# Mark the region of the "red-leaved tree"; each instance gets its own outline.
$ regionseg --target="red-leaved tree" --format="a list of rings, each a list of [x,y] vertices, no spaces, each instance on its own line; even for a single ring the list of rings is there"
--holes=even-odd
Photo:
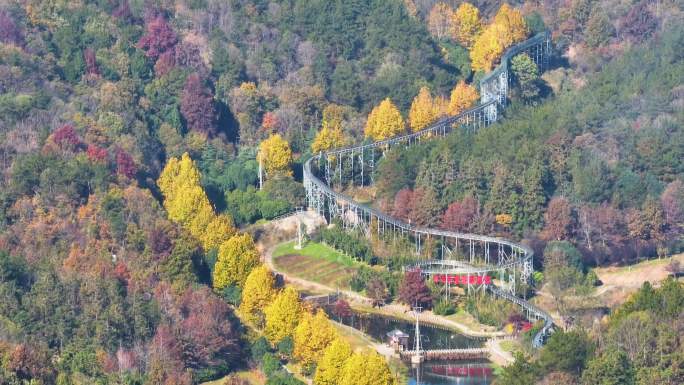
[[[52,134],[52,141],[62,150],[71,151],[75,151],[81,146],[82,142],[78,136],[72,124],[66,124],[56,129]]]
[[[214,107],[213,95],[204,85],[198,74],[195,73],[188,76],[181,97],[181,112],[187,123],[189,129],[203,132],[209,135],[214,135],[216,132],[216,113]]]
[[[413,210],[413,193],[411,189],[407,188],[404,188],[397,192],[394,200],[393,211],[393,215],[399,219],[406,221],[410,218],[410,215]]]
[[[431,308],[432,304],[432,298],[430,290],[427,286],[424,278],[419,270],[406,271],[399,290],[399,299],[404,303],[410,306],[420,306],[424,308]]]
[[[573,217],[572,208],[568,200],[564,197],[560,196],[556,196],[551,199],[548,205],[547,211],[544,215],[545,226],[541,234],[548,240],[563,240],[568,238],[572,235],[574,219]]]
[[[162,16],[158,16],[147,22],[146,34],[142,36],[137,45],[137,47],[145,51],[146,56],[154,60],[155,60],[162,54],[172,49],[177,42],[177,35]]]
[[[457,201],[450,204],[442,216],[441,223],[441,227],[447,230],[466,232],[471,231],[475,217],[478,213],[479,205],[476,199],[472,197],[466,197],[461,201]]]
[[[117,174],[122,175],[128,178],[133,178],[137,170],[136,165],[132,157],[128,153],[121,149],[117,149],[116,158]]]
[[[335,303],[332,311],[335,316],[339,319],[347,317],[350,317],[352,314],[352,310],[348,302],[343,299],[338,299]]]
[[[101,163],[106,161],[107,157],[107,150],[96,145],[90,144],[87,148],[86,153],[89,159],[93,162],[99,162]]]

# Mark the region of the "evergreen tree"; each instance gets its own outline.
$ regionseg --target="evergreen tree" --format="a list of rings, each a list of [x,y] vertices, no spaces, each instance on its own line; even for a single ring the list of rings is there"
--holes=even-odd
[[[632,364],[626,354],[621,350],[610,350],[603,352],[588,363],[587,369],[583,373],[581,382],[585,385],[631,385],[635,384],[635,376]]]

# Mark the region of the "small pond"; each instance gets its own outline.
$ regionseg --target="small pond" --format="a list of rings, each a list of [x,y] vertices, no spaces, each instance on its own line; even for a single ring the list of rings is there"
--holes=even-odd
[[[409,385],[450,385],[454,384],[473,385],[489,385],[493,380],[492,367],[490,361],[428,361],[417,367],[411,367],[410,363],[405,363],[409,371]],[[361,331],[379,341],[387,341],[386,333],[394,329],[398,329],[409,335],[409,347],[413,348],[415,333],[415,322],[392,318],[376,314],[355,312],[353,316],[341,320],[344,324]],[[484,346],[485,340],[480,338],[472,338],[464,335],[425,324],[421,324],[420,328],[421,334],[421,342],[424,349],[476,348]]]

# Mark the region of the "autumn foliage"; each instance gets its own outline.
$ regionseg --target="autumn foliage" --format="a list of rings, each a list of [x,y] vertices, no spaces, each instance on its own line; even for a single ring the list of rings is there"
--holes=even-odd
[[[453,116],[457,115],[474,106],[479,99],[479,95],[477,89],[473,86],[462,81],[459,81],[450,94],[450,99],[448,109],[449,114]]]
[[[147,56],[152,59],[155,60],[162,54],[173,48],[177,42],[177,37],[175,33],[163,16],[158,16],[148,21],[146,28],[146,34],[142,36],[137,46],[144,51]]]
[[[259,144],[259,152],[257,157],[262,164],[267,175],[274,175],[281,174],[290,175],[291,173],[290,166],[292,162],[292,152],[288,143],[278,134],[274,134]]]
[[[265,323],[264,334],[272,344],[276,344],[285,338],[292,335],[300,321],[303,314],[303,309],[299,299],[299,294],[293,287],[287,287],[279,292],[273,301],[264,309],[265,317]]]
[[[429,89],[422,86],[418,94],[414,99],[409,110],[409,124],[413,132],[417,132],[426,127],[437,118],[437,112],[435,108],[432,96]]]
[[[245,318],[259,327],[263,327],[265,320],[264,310],[273,300],[276,294],[275,284],[275,280],[271,272],[265,266],[261,265],[253,269],[247,277],[242,293],[242,300],[240,306],[240,311]]]
[[[465,47],[470,48],[482,31],[483,25],[478,8],[467,2],[462,2],[453,15],[452,26],[452,33],[454,38]]]
[[[378,106],[374,107],[368,117],[365,128],[365,136],[377,140],[384,140],[399,135],[405,131],[405,124],[402,115],[398,109],[389,98],[385,98]]]
[[[243,286],[251,270],[259,264],[259,254],[250,235],[246,233],[234,235],[220,245],[216,262],[213,274],[213,288],[220,290],[230,285]],[[224,216],[216,216],[219,218]]]
[[[513,8],[507,4],[503,4],[500,8],[491,24],[484,28],[483,32],[475,41],[470,52],[473,70],[490,71],[496,62],[507,48],[525,39],[529,33],[526,23],[520,11]]]
[[[213,94],[204,86],[200,77],[196,72],[188,76],[183,89],[181,97],[181,112],[187,123],[189,129],[198,131],[210,135],[216,134],[216,113],[214,107]]]

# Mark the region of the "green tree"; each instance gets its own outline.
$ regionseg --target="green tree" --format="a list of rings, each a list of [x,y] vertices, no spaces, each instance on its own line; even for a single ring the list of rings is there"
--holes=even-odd
[[[535,364],[529,362],[522,353],[518,352],[514,354],[515,360],[513,363],[503,368],[499,377],[495,380],[494,385],[527,385],[534,384],[538,376],[538,372],[539,370]]]
[[[585,39],[588,45],[593,48],[606,44],[614,33],[614,29],[609,18],[606,13],[602,11],[599,7],[595,7],[591,14],[587,23],[585,34]]]
[[[522,53],[511,59],[511,69],[515,80],[518,84],[520,88],[520,94],[523,100],[529,101],[539,96],[540,90],[539,83],[539,70],[536,64],[526,53]]]
[[[584,369],[588,360],[591,358],[594,349],[593,344],[585,333],[581,331],[570,331],[568,332],[558,331],[551,336],[541,351],[539,359],[539,363],[544,370],[549,371],[563,371],[579,375]]]
[[[611,349],[603,352],[588,363],[587,369],[583,372],[582,379],[583,385],[631,385],[635,384],[635,373],[631,363],[624,351]]]

